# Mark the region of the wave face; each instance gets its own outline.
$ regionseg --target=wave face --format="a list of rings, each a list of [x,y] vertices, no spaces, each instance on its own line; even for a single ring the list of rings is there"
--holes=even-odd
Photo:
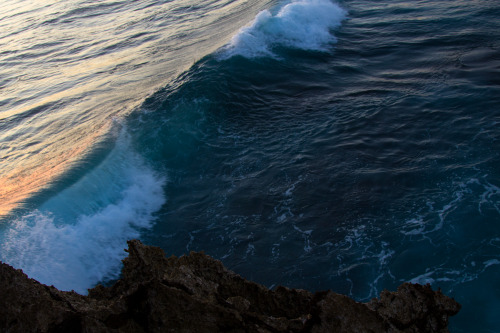
[[[34,211],[13,220],[10,227],[3,236],[1,251],[1,259],[16,267],[20,267],[29,276],[43,283],[55,286],[63,290],[74,290],[80,293],[84,293],[99,282],[117,278],[120,270],[120,260],[125,257],[124,246],[127,240],[139,237],[141,230],[150,229],[153,223],[153,213],[160,209],[165,202],[163,190],[165,178],[157,174],[143,163],[142,159],[131,151],[129,141],[122,136],[107,158],[78,181],[57,194]]]
[[[154,214],[166,203],[164,189],[167,176],[160,166],[147,163],[135,147],[126,129],[120,129],[128,114],[142,103],[146,97],[187,69],[194,62],[224,45],[236,30],[253,18],[269,2],[240,0],[187,2],[183,0],[165,1],[101,1],[97,3],[53,0],[40,3],[18,0],[3,2],[0,11],[0,200],[0,259],[22,269],[31,277],[64,290],[76,290],[83,293],[98,282],[115,278],[119,273],[127,239],[138,237],[155,222]]]
[[[166,1],[147,0],[139,2],[104,0],[97,4],[83,0],[72,1],[50,0],[41,3],[22,0],[4,1],[0,10],[0,121],[0,216],[6,216],[17,208],[21,207],[35,195],[52,187],[55,182],[73,169],[104,139],[113,126],[113,119],[124,117],[142,103],[146,97],[186,70],[196,61],[225,44],[235,31],[252,19],[255,14],[268,4],[270,0],[202,0],[197,2],[180,0]]]
[[[172,34],[171,46],[175,49],[176,37],[188,42],[179,54],[185,56],[198,47],[198,34],[213,36],[204,40],[212,47],[178,75],[166,78],[153,95],[143,96],[134,111],[115,114],[111,133],[46,190],[30,197],[23,206],[1,221],[1,258],[45,282],[83,291],[90,285],[116,277],[126,238],[139,237],[146,243],[162,247],[169,254],[181,255],[192,250],[203,250],[243,276],[269,286],[283,285],[312,290],[331,289],[365,302],[385,289],[394,289],[404,281],[430,283],[463,304],[461,312],[450,321],[452,332],[485,332],[498,330],[500,299],[495,292],[500,271],[500,169],[499,123],[500,69],[500,6],[492,2],[396,1],[384,5],[371,1],[346,1],[300,0],[245,7],[226,13],[232,2],[210,1],[173,11],[174,23],[187,15],[211,13],[215,27],[188,36]],[[133,70],[119,74],[132,82],[147,82]],[[137,56],[146,62],[156,62],[158,53]],[[162,77],[161,69],[172,63],[159,61],[155,68]]]

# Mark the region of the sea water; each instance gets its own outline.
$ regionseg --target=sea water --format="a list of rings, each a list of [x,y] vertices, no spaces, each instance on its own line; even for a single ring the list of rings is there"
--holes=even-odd
[[[0,258],[46,284],[83,293],[97,283],[108,283],[118,277],[127,239],[136,238],[176,255],[202,250],[224,262],[231,270],[269,287],[281,285],[312,290],[330,289],[366,302],[386,288],[392,290],[405,281],[428,283],[458,300],[464,307],[449,325],[452,332],[500,332],[500,157],[500,2],[396,1],[391,2],[310,0],[278,1],[169,1],[123,2],[50,1],[42,4],[26,1],[6,1],[0,12],[0,195],[1,201]]]

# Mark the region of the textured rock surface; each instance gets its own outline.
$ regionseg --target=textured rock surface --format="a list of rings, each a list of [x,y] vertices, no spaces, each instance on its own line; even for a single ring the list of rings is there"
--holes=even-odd
[[[20,271],[0,262],[0,332],[254,332],[447,332],[448,317],[457,313],[460,308],[459,304],[439,291],[433,291],[430,287],[405,283],[399,287],[397,292],[384,291],[379,299],[374,299],[368,303],[359,303],[345,296],[328,291],[315,293],[281,287],[271,290],[249,281],[226,269],[221,262],[201,253],[192,253],[186,256],[166,258],[161,249],[144,245],[137,240],[129,241],[129,256],[124,260],[123,277],[114,286],[107,288],[99,286],[90,290],[88,297],[71,292],[62,292],[53,287],[48,287],[28,278]]]

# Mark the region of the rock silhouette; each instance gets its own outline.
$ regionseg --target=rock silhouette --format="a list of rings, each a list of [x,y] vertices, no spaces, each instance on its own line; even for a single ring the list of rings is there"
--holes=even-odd
[[[396,292],[383,291],[378,299],[373,299],[367,303],[359,303],[346,296],[329,291],[313,293],[303,290],[280,287],[270,290],[261,285],[248,281],[225,268],[221,262],[201,253],[193,252],[186,256],[166,258],[161,248],[143,245],[139,240],[128,241],[128,257],[123,260],[122,278],[110,287],[98,286],[89,290],[88,296],[60,291],[54,287],[41,284],[6,264],[0,262],[0,332],[7,332],[447,332],[448,317],[458,313],[460,306],[457,302],[428,286],[406,283],[402,284]]]

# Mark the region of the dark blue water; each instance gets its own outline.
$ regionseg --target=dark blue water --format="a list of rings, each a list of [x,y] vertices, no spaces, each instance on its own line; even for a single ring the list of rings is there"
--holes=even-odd
[[[107,141],[85,163],[90,166],[67,176],[51,193],[37,197],[39,209],[16,218],[3,252],[18,250],[13,244],[51,234],[49,241],[66,247],[82,238],[101,253],[105,243],[112,243],[113,251],[125,247],[124,240],[133,236],[175,255],[201,250],[219,259],[237,273],[271,287],[281,285],[312,290],[330,289],[366,302],[386,288],[392,290],[405,281],[428,283],[458,300],[464,307],[449,325],[452,332],[500,332],[500,156],[500,3],[493,1],[470,2],[452,1],[343,1],[339,7],[325,0],[283,3],[259,14],[252,24],[239,31],[228,45],[194,63],[192,67],[144,100],[141,105],[115,125]],[[96,259],[97,253],[81,266],[108,265]],[[117,273],[99,273],[104,281]]]

